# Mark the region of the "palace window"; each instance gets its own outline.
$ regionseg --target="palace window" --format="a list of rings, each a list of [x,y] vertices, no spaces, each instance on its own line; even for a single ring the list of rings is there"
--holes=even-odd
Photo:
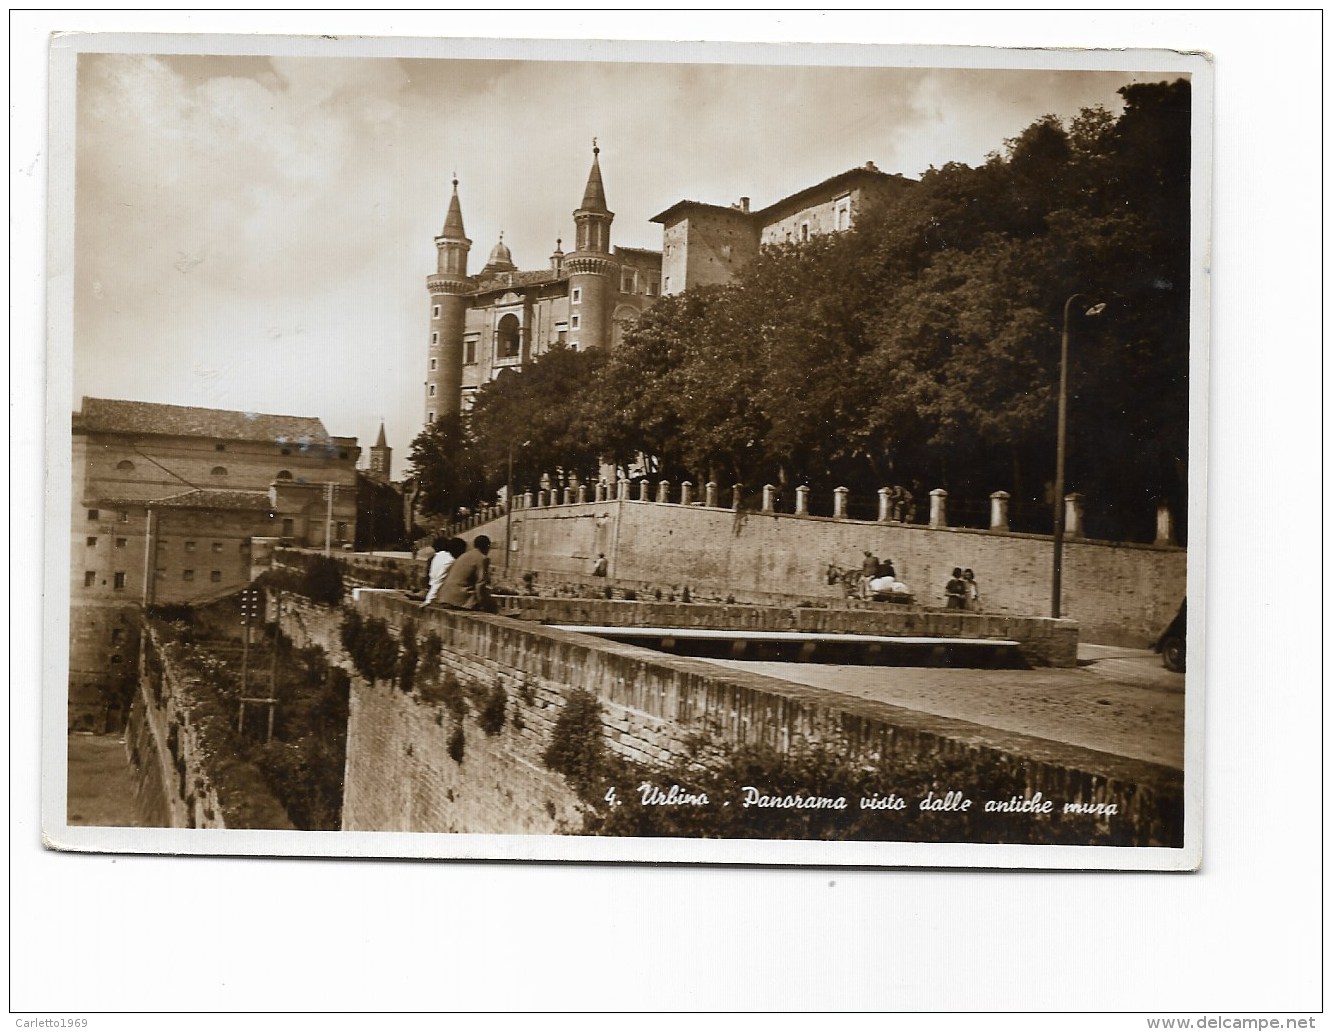
[[[88,536],[86,539],[86,547],[95,547],[97,543],[98,539],[96,536]]]
[[[215,476],[227,476],[227,469],[222,466],[215,466],[210,470],[210,475]]]
[[[124,632],[122,628],[114,628],[111,632],[111,643],[118,643],[123,640]]]
[[[568,336],[568,324],[564,322],[555,323],[555,339],[557,344],[566,344]]]
[[[582,292],[581,287],[576,287],[571,289],[571,303],[580,305]]]
[[[84,577],[84,587],[89,588],[95,586],[96,576],[95,571],[86,571]]]
[[[125,548],[127,545],[127,539],[123,537],[117,537],[115,540],[115,548]]]
[[[133,471],[135,467],[131,461],[127,460],[122,460],[117,463],[117,470],[122,471]]]
[[[210,582],[215,583],[220,583],[222,579],[222,573],[218,570],[214,570],[210,572]]]
[[[221,553],[223,550],[223,543],[214,541],[216,542],[212,542],[211,547],[212,552],[217,553]]]
[[[430,341],[431,345],[438,345],[439,341],[439,334],[437,331],[431,333],[431,339]]]
[[[291,449],[287,447],[280,448],[280,454],[285,456],[291,454]]]
[[[519,356],[521,345],[520,324],[517,316],[509,312],[500,319],[496,332],[496,353],[498,358],[515,358]]]
[[[129,515],[127,511],[122,510],[117,512],[117,521],[121,523],[127,523],[129,519]]]
[[[276,475],[275,479],[279,481],[288,481],[292,480],[292,473],[288,470],[279,470]]]
[[[185,543],[185,551],[190,552],[194,551],[196,542],[188,539]]]
[[[428,397],[436,397],[436,385],[431,383],[428,387]]]
[[[429,368],[432,372],[438,370],[438,358],[431,358],[429,361]]]
[[[100,516],[98,509],[88,509],[88,521],[95,521],[99,520]]]
[[[580,316],[576,314],[571,317],[571,328],[574,330],[578,330],[580,327]]]
[[[479,336],[474,334],[465,338],[463,344],[463,360],[465,365],[474,365],[476,362],[477,345],[479,340]]]
[[[113,581],[113,588],[116,590],[123,590],[126,586],[126,572],[114,572]]]
[[[435,420],[435,414],[432,410],[427,413],[428,419],[427,418],[428,423],[433,423]]]
[[[629,268],[624,268],[622,272],[621,293],[635,293],[637,284],[636,279],[636,270]]]
[[[842,231],[848,229],[850,225],[850,195],[839,199],[835,203],[835,225],[837,230]]]
[[[802,242],[810,240],[810,223],[807,221],[801,223],[800,230],[800,238]]]
[[[441,311],[441,306],[437,304],[432,306],[432,318],[437,319],[440,317]]]
[[[183,571],[183,580],[189,582],[193,581],[195,572],[193,569],[187,569]]]
[[[649,273],[647,277],[647,283],[646,292],[648,296],[658,296],[660,292],[660,275],[653,273]]]
[[[222,443],[217,443],[219,444],[215,444],[215,451],[222,452],[226,452],[226,445]]]

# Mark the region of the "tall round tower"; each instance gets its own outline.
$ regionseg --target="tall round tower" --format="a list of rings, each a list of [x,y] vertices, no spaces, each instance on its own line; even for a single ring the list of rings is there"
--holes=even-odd
[[[430,340],[426,392],[426,422],[431,423],[446,415],[459,413],[461,401],[462,361],[465,314],[472,285],[467,274],[467,263],[471,242],[465,235],[457,190],[458,181],[456,175],[452,182],[453,190],[442,232],[435,240],[438,255],[436,273],[426,278],[431,301]]]
[[[599,151],[594,138],[593,161],[581,205],[573,214],[576,226],[576,247],[563,259],[563,267],[569,273],[570,305],[569,342],[581,349],[609,344],[609,312],[615,266],[610,257],[610,229],[614,214],[607,208],[598,157]]]

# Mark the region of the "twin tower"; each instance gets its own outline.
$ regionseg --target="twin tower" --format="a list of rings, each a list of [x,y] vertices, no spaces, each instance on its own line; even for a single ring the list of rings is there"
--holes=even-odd
[[[521,271],[501,237],[480,274],[469,276],[467,266],[472,241],[465,234],[456,177],[442,233],[435,238],[438,270],[427,278],[431,311],[425,407],[427,424],[467,410],[476,391],[507,369],[517,369],[559,343],[577,349],[614,345],[627,327],[660,294],[661,252],[610,246],[610,232],[614,214],[607,205],[595,140],[592,164],[581,203],[573,213],[576,230],[574,249],[565,255],[559,240],[545,270]]]

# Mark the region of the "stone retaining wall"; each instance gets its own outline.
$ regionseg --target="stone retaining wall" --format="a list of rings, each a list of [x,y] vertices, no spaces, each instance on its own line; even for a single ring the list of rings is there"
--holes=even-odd
[[[442,639],[441,670],[483,691],[502,689],[506,696],[504,725],[492,736],[479,728],[474,708],[457,720],[446,707],[388,684],[353,683],[343,827],[350,829],[535,833],[575,830],[578,803],[561,778],[546,770],[542,758],[558,715],[572,688],[593,692],[604,708],[604,743],[620,756],[652,766],[698,759],[701,738],[720,744],[765,744],[784,751],[800,740],[834,742],[849,761],[890,767],[895,757],[927,758],[965,755],[983,760],[1020,759],[1028,791],[1060,800],[1116,803],[1115,838],[1125,844],[1179,845],[1183,773],[1166,767],[860,699],[504,617],[421,608],[393,592],[362,592],[357,608],[400,629],[410,619],[421,636],[434,631]],[[457,727],[462,729],[461,759],[453,755]]]

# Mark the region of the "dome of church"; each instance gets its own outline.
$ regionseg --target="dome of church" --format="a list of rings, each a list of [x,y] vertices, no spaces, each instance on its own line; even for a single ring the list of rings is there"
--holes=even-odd
[[[504,245],[502,233],[500,239],[491,252],[486,265],[490,269],[509,268],[515,268],[509,248]]]

